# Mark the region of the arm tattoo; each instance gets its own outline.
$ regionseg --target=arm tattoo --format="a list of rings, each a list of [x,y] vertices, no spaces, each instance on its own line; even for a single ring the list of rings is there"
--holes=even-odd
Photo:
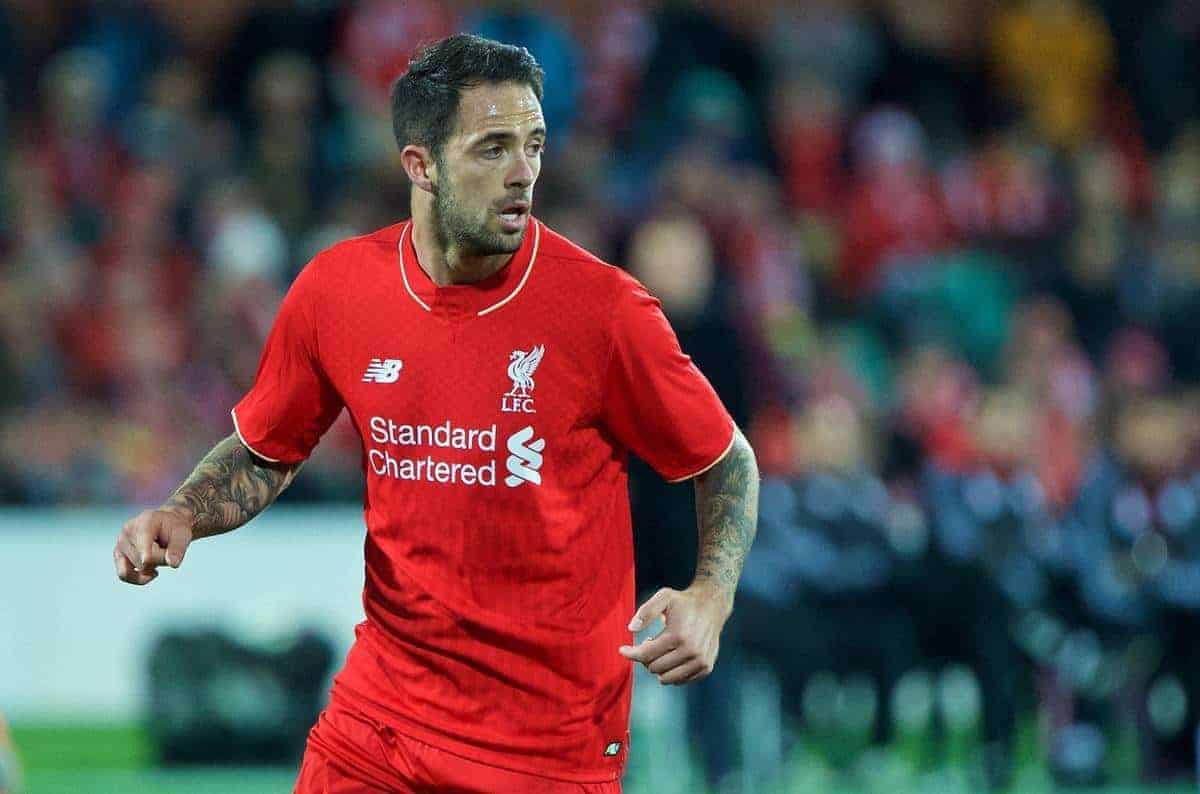
[[[742,433],[735,430],[735,438],[731,449],[722,460],[695,480],[696,504],[699,532],[699,549],[695,581],[707,581],[718,586],[731,603],[746,555],[756,535],[759,479],[754,453]]]
[[[299,464],[278,464],[265,461],[252,454],[234,434],[223,440],[202,459],[191,474],[165,504],[164,508],[179,507],[193,513],[194,537],[199,538],[222,533],[239,527],[267,508],[291,482],[299,469]]]

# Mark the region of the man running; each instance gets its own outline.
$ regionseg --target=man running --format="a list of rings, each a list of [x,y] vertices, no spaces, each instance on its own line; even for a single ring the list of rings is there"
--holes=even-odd
[[[411,182],[412,219],[332,246],[306,266],[287,293],[265,346],[254,386],[233,410],[234,433],[215,447],[164,505],[125,524],[113,553],[119,578],[147,585],[161,566],[180,567],[190,541],[235,529],[262,511],[285,489],[329,425],[345,408],[362,438],[366,483],[365,620],[308,743],[295,792],[618,792],[627,754],[632,675],[629,659],[645,665],[664,684],[686,684],[710,673],[755,526],[758,476],[753,453],[705,378],[682,351],[657,302],[636,280],[571,243],[531,216],[532,200],[547,134],[541,108],[543,72],[525,49],[458,34],[426,48],[393,87],[393,121],[403,167]],[[695,480],[701,546],[694,581],[686,590],[662,589],[634,612],[634,572],[626,471],[628,451],[639,455],[669,480]],[[666,629],[635,647],[629,636],[661,616]]]

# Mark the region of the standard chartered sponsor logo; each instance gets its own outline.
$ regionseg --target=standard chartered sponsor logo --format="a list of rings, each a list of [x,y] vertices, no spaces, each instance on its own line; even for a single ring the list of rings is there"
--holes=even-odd
[[[497,449],[497,428],[494,424],[482,428],[457,426],[449,420],[436,425],[415,425],[399,423],[386,417],[374,416],[368,422],[370,442],[366,453],[368,466],[374,474],[400,480],[447,484],[479,485],[493,487],[497,482],[497,457],[493,454],[480,463],[477,454],[473,462],[435,458],[439,451],[449,452],[449,457],[461,457],[452,451],[494,453]],[[533,439],[535,432],[532,427],[527,426],[508,437],[505,446],[509,454],[506,460],[508,475],[503,481],[511,488],[527,483],[541,485],[540,469],[543,463],[544,439]],[[431,453],[412,455],[410,447],[433,448]]]
[[[541,485],[540,469],[544,459],[541,453],[545,446],[545,440],[540,438],[531,442],[534,432],[531,426],[526,427],[510,436],[507,442],[507,448],[510,454],[505,463],[510,474],[505,479],[505,484],[511,487],[516,487],[526,482]]]
[[[457,426],[449,420],[437,425],[414,425],[398,423],[393,420],[374,415],[369,422],[372,440],[380,444],[391,444],[401,446],[429,446],[467,450],[476,449],[490,452],[495,450],[496,428],[494,424],[486,428],[469,428]]]

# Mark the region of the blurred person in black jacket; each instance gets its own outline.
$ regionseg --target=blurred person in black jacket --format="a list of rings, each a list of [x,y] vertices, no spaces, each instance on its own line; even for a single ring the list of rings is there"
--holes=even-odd
[[[919,584],[914,606],[921,635],[921,653],[936,664],[964,663],[975,672],[982,694],[985,773],[991,785],[1005,785],[1010,773],[1020,693],[1031,672],[1018,650],[1012,630],[1016,617],[1042,606],[1050,591],[1045,548],[1056,546],[1057,530],[1048,506],[1044,486],[1032,469],[1036,405],[1029,395],[1014,388],[985,394],[973,426],[975,460],[956,469],[930,464],[923,475],[923,494],[930,511],[934,551],[926,577]]]
[[[1110,452],[1093,467],[1081,498],[1075,571],[1082,622],[1096,637],[1100,663],[1099,673],[1082,680],[1069,679],[1080,720],[1091,720],[1113,729],[1136,724],[1142,776],[1156,778],[1182,774],[1194,769],[1195,751],[1186,725],[1194,725],[1200,710],[1200,646],[1196,639],[1200,625],[1200,477],[1187,459],[1196,437],[1183,405],[1171,398],[1135,397],[1117,410]]]
[[[712,240],[700,222],[691,214],[675,207],[647,219],[632,235],[628,254],[629,270],[659,298],[684,350],[705,373],[738,424],[748,421],[742,349],[738,335],[720,298],[731,291],[717,287],[722,275],[717,271]],[[651,593],[663,586],[678,587],[689,582],[697,548],[694,496],[690,488],[665,482],[641,461],[631,461],[630,475],[638,592]],[[735,684],[741,669],[737,659],[736,616],[726,626],[726,641],[722,645],[722,664],[706,679],[687,689],[690,733],[700,746],[708,783],[715,786],[736,767],[733,709]]]
[[[787,711],[799,715],[806,684],[816,672],[867,674],[875,685],[879,718],[875,721],[874,736],[881,739],[889,724],[888,697],[899,678],[917,663],[915,630],[910,616],[897,596],[898,560],[903,556],[891,541],[904,536],[888,526],[895,514],[887,487],[868,465],[867,432],[862,418],[847,398],[833,394],[814,399],[797,419],[796,429],[801,460],[795,476],[767,476],[763,481],[760,500],[760,527],[754,549],[747,560],[739,610],[745,649],[770,664],[779,676]]]

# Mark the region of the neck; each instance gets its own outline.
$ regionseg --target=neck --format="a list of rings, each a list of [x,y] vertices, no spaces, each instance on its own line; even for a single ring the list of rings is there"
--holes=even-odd
[[[414,194],[412,218],[412,238],[419,266],[436,286],[473,283],[483,280],[497,272],[514,256],[508,253],[485,256],[473,256],[466,254],[453,242],[442,243],[434,227],[432,205],[428,199],[421,201]]]

